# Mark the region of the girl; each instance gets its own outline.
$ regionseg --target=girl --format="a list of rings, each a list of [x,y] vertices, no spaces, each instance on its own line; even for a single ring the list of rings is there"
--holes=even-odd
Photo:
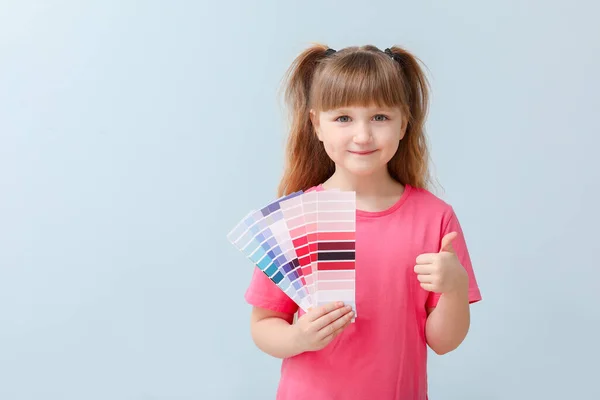
[[[252,306],[251,331],[254,342],[263,351],[283,360],[277,398],[282,400],[427,399],[427,346],[440,355],[456,349],[466,336],[470,323],[470,304],[481,299],[461,227],[452,207],[428,191],[428,154],[424,130],[428,101],[427,81],[416,58],[404,49],[396,47],[382,51],[373,46],[352,47],[337,51],[316,44],[299,54],[289,71],[286,97],[292,116],[285,172],[279,187],[279,196],[299,190],[339,189],[356,191],[356,306],[360,315],[353,324],[351,307],[336,302],[294,317],[299,308],[256,267],[245,298]]]

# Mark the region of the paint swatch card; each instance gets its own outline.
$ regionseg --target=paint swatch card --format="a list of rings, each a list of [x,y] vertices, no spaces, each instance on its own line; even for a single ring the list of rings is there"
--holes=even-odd
[[[315,296],[318,306],[335,301],[342,301],[355,309],[355,241],[356,219],[356,201],[354,192],[336,192],[322,191],[317,193],[318,198],[317,205],[316,239],[317,243],[316,271],[317,271]]]
[[[277,199],[255,211],[250,212],[233,229],[227,236],[228,240],[260,269],[276,285],[305,312],[311,308],[339,300],[352,306],[356,317],[357,313],[355,299],[355,258],[356,202],[355,193],[335,190],[297,192]]]
[[[302,199],[302,195],[282,201],[280,204],[283,216],[295,249],[298,261],[301,271],[301,279],[303,284],[307,289],[312,305],[314,302],[313,298],[314,292],[314,283],[313,279],[306,227],[306,221],[304,217],[304,209]]]
[[[316,291],[315,282],[317,275],[317,222],[317,192],[311,191],[303,195],[302,198],[304,213],[305,226],[308,250],[308,254],[311,267],[312,278],[308,288],[316,305],[315,289]]]

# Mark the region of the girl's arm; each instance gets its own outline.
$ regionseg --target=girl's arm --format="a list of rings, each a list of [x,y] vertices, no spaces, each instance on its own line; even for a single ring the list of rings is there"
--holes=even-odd
[[[428,308],[428,317],[426,323],[426,339],[429,346],[436,354],[440,355],[445,354],[454,350],[460,345],[467,335],[470,325],[470,309],[468,295],[468,286],[459,290],[442,294],[435,308]]]
[[[297,348],[293,335],[292,323],[293,319],[293,315],[269,310],[257,307],[253,307],[251,315],[251,332],[253,340],[257,347],[266,353],[278,358],[287,358],[298,354],[302,351]]]
[[[425,332],[428,345],[439,355],[447,353],[457,348],[465,338],[469,329],[470,323],[469,278],[467,271],[461,264],[452,245],[457,236],[457,232],[451,232],[442,238],[441,252],[437,253],[427,253],[417,256],[415,271],[422,287],[426,290],[441,294],[436,306],[427,308],[428,315]]]

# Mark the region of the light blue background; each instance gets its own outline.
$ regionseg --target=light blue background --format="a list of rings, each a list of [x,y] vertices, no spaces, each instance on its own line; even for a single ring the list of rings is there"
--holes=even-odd
[[[248,328],[250,310],[242,298],[253,268],[225,239],[226,232],[250,209],[273,198],[281,171],[285,121],[277,96],[281,78],[296,54],[316,40],[337,48],[355,44],[402,45],[417,54],[428,67],[433,93],[428,130],[438,179],[443,189],[435,192],[454,206],[464,227],[484,301],[473,308],[471,333],[462,347],[450,355],[430,358],[430,399],[555,399],[600,398],[597,361],[600,332],[598,285],[600,146],[600,40],[597,18],[600,7],[593,1],[391,1],[197,2],[71,1],[11,1],[0,2],[0,398],[8,400],[235,399],[274,399],[280,363],[254,348]]]

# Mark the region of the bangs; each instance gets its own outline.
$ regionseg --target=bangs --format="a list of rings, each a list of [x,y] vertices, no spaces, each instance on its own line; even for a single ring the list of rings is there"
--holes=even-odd
[[[406,110],[407,100],[405,91],[406,84],[403,80],[401,71],[397,63],[384,54],[363,51],[346,54],[339,54],[339,58],[328,60],[316,76],[311,89],[311,107],[318,111],[327,111],[339,108],[356,106],[367,107],[371,106],[382,107],[399,107]]]

